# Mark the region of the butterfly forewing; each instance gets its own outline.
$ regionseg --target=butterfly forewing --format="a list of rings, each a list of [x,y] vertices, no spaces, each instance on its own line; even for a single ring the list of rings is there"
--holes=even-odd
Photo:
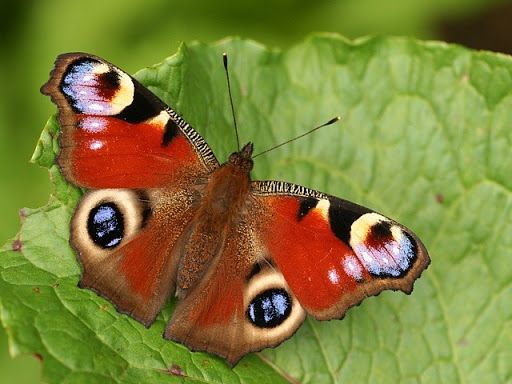
[[[78,53],[59,56],[49,81],[42,88],[42,92],[50,96],[59,108],[59,122],[61,127],[58,163],[66,179],[76,185],[92,189],[109,188],[158,188],[170,184],[177,185],[185,179],[198,178],[218,167],[218,163],[205,141],[185,122],[153,94],[129,75],[102,59],[91,55]]]

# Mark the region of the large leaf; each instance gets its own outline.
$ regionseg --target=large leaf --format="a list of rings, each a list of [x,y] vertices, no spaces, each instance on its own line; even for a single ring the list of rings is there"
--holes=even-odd
[[[89,291],[76,288],[80,269],[68,242],[70,216],[82,191],[65,183],[53,162],[57,147],[57,127],[53,118],[48,122],[34,155],[35,162],[49,168],[56,190],[46,207],[22,211],[23,225],[17,237],[0,252],[0,314],[14,352],[35,353],[42,358],[44,379],[53,383],[163,383],[184,373],[191,382],[270,383],[295,380],[312,383],[349,382],[498,382],[512,379],[512,265],[511,261],[512,237],[512,155],[512,60],[505,56],[476,52],[440,43],[423,43],[412,40],[379,38],[350,42],[336,36],[314,36],[285,52],[273,51],[250,41],[228,40],[214,45],[190,44],[159,65],[138,72],[137,77],[177,110],[205,136],[221,160],[236,147],[220,53],[229,52],[235,104],[242,140],[256,142],[256,152],[299,134],[340,113],[343,121],[257,159],[254,177],[286,179],[367,205],[404,223],[421,236],[430,251],[433,264],[416,284],[412,297],[388,291],[349,311],[344,321],[317,322],[309,318],[295,336],[277,348],[247,356],[233,371],[220,359],[204,353],[191,353],[184,347],[162,339],[161,334],[173,308],[170,303],[149,330],[113,309],[109,302]]]

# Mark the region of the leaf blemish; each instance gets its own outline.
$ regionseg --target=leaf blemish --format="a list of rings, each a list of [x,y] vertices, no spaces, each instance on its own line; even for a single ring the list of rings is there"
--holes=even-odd
[[[22,243],[20,239],[17,239],[12,243],[11,248],[12,250],[18,252],[22,250]]]
[[[23,208],[19,210],[19,216],[21,221],[23,222],[24,220],[28,215],[27,209]]]
[[[36,352],[33,354],[36,359],[41,362],[45,359],[43,357],[40,353]]]
[[[170,368],[166,372],[174,376],[181,377],[188,377],[180,366],[176,364],[172,364]]]

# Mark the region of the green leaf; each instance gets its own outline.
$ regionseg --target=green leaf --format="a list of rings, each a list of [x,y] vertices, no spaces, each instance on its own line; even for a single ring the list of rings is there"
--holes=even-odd
[[[461,47],[396,38],[374,38],[350,42],[334,35],[315,35],[285,52],[269,49],[248,40],[230,39],[211,45],[195,43],[182,46],[178,53],[158,65],[140,71],[136,77],[172,106],[205,137],[222,161],[235,148],[235,141],[220,53],[229,53],[234,100],[242,142],[254,141],[257,152],[300,134],[338,114],[343,121],[256,159],[254,176],[295,182],[364,204],[394,218],[413,229],[423,239],[431,254],[433,264],[416,283],[412,297],[388,291],[349,311],[344,321],[319,322],[308,319],[295,336],[279,347],[245,357],[232,371],[220,358],[203,353],[190,353],[184,346],[163,340],[161,336],[173,308],[169,303],[150,330],[114,310],[110,303],[90,291],[76,288],[81,270],[68,243],[69,221],[81,191],[65,182],[54,164],[58,129],[52,117],[44,130],[33,161],[49,169],[56,190],[45,207],[22,211],[23,223],[19,235],[0,252],[0,318],[7,331],[13,353],[36,353],[43,358],[43,376],[51,383],[168,383],[179,366],[190,382],[252,383],[297,381],[309,383],[358,382],[504,382],[512,379],[512,257],[512,155],[512,59],[502,55],[470,51]]]

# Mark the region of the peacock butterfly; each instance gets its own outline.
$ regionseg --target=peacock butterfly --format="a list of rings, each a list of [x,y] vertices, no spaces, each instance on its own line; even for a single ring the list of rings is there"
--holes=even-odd
[[[192,350],[208,351],[223,357],[233,366],[247,353],[278,345],[294,333],[308,314],[319,320],[342,318],[347,310],[367,297],[388,289],[411,293],[414,282],[431,262],[424,245],[413,232],[392,220],[367,208],[312,189],[282,181],[251,181],[253,144],[248,143],[221,165],[203,138],[175,112],[132,77],[101,58],[84,53],[71,53],[59,56],[48,81],[41,89],[57,105],[60,127],[60,151],[57,162],[64,177],[73,184],[87,189],[72,217],[70,242],[77,254],[83,270],[79,286],[91,289],[112,302],[118,310],[149,326],[172,294],[180,299],[164,333],[165,338],[182,343]]]

